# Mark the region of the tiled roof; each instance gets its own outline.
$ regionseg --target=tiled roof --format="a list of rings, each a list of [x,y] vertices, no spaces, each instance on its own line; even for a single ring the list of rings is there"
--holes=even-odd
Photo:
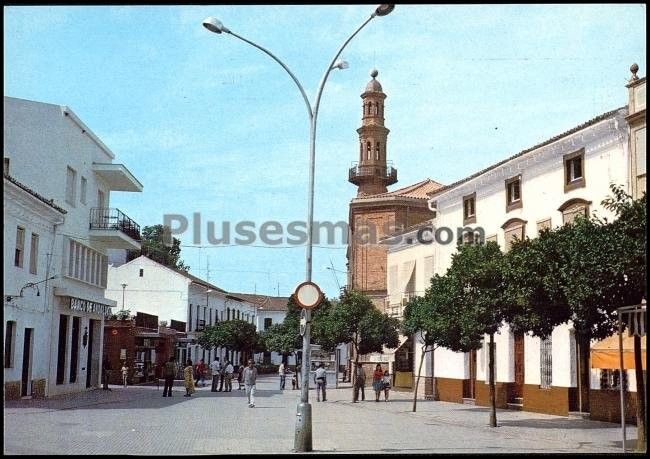
[[[565,132],[507,158],[465,178],[443,187],[428,193],[429,197],[434,196],[471,180],[487,172],[504,164],[525,154],[552,143],[560,139],[613,116],[618,112],[622,110],[627,110],[628,105],[609,111],[594,118]]]
[[[60,207],[53,203],[53,199],[49,200],[20,182],[16,180],[16,179],[5,173],[4,174],[4,178],[28,193],[61,213],[66,214],[67,212],[66,210]]]
[[[371,195],[357,197],[356,199],[372,199],[388,197],[402,197],[420,199],[428,199],[428,194],[434,192],[444,186],[443,185],[430,179],[425,179],[425,180],[393,191]]]
[[[235,297],[241,298],[249,302],[256,304],[259,308],[263,308],[263,310],[276,311],[287,311],[287,304],[289,300],[289,297],[275,297],[263,295],[240,293],[232,293]]]

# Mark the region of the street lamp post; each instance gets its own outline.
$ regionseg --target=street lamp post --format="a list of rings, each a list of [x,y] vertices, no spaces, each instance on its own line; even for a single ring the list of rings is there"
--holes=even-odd
[[[344,69],[348,67],[347,61],[338,59],[346,45],[376,16],[385,16],[393,10],[395,5],[391,4],[379,5],[366,21],[354,31],[338,50],[325,72],[319,84],[313,109],[303,87],[297,78],[285,64],[267,49],[233,32],[226,27],[217,19],[213,17],[206,18],[203,22],[204,27],[217,34],[227,33],[259,49],[278,63],[287,72],[298,88],[306,104],[310,125],[309,160],[308,202],[307,239],[306,264],[306,281],[311,283],[312,275],[313,219],[314,187],[315,152],[315,141],[318,111],[324,86],[331,71],[336,68]],[[294,452],[303,452],[312,451],[311,407],[308,402],[310,353],[310,328],[311,312],[306,310],[306,325],[303,337],[303,344],[301,401],[298,407],[294,448]]]
[[[123,298],[122,307],[122,311],[124,311],[125,303],[125,290],[127,286],[127,284],[125,283],[121,284],[121,285],[123,289]]]

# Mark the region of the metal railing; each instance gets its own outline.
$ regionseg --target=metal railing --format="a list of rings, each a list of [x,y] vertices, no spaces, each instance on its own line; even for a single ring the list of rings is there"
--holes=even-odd
[[[385,166],[373,165],[355,165],[349,169],[349,181],[354,181],[361,177],[374,176],[383,178],[389,185],[397,182],[397,170],[390,165]]]
[[[90,212],[90,229],[109,230],[118,230],[137,241],[141,241],[140,226],[125,214],[116,208],[92,208]]]

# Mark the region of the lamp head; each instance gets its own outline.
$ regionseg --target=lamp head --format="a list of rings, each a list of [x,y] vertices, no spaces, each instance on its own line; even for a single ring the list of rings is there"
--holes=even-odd
[[[223,32],[230,32],[217,18],[213,17],[208,17],[201,23],[204,27],[212,32],[219,34]]]
[[[345,69],[349,68],[349,63],[343,59],[340,59],[336,61],[336,63],[331,67],[333,68],[337,68],[342,70]]]
[[[395,4],[381,4],[376,8],[375,13],[378,16],[385,16],[392,12],[395,8]]]

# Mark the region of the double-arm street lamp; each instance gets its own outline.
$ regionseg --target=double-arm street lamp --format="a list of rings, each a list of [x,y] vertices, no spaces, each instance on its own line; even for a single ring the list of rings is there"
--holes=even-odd
[[[338,60],[343,50],[352,39],[362,29],[376,16],[385,16],[393,10],[395,5],[390,4],[379,5],[366,21],[352,33],[339,49],[325,71],[318,87],[313,108],[300,82],[287,66],[280,59],[263,47],[233,32],[226,27],[217,19],[213,17],[206,18],[203,22],[204,27],[217,34],[227,33],[259,49],[278,63],[290,76],[298,88],[304,100],[307,109],[310,125],[309,164],[308,197],[307,241],[306,262],[306,281],[311,283],[312,273],[312,246],[314,186],[315,151],[315,140],[318,110],[323,89],[329,75],[333,69],[344,69],[348,67],[347,61]],[[294,451],[299,452],[312,451],[311,407],[308,402],[310,353],[310,326],[311,314],[310,310],[305,310],[307,323],[303,337],[303,344],[301,402],[298,406]]]

